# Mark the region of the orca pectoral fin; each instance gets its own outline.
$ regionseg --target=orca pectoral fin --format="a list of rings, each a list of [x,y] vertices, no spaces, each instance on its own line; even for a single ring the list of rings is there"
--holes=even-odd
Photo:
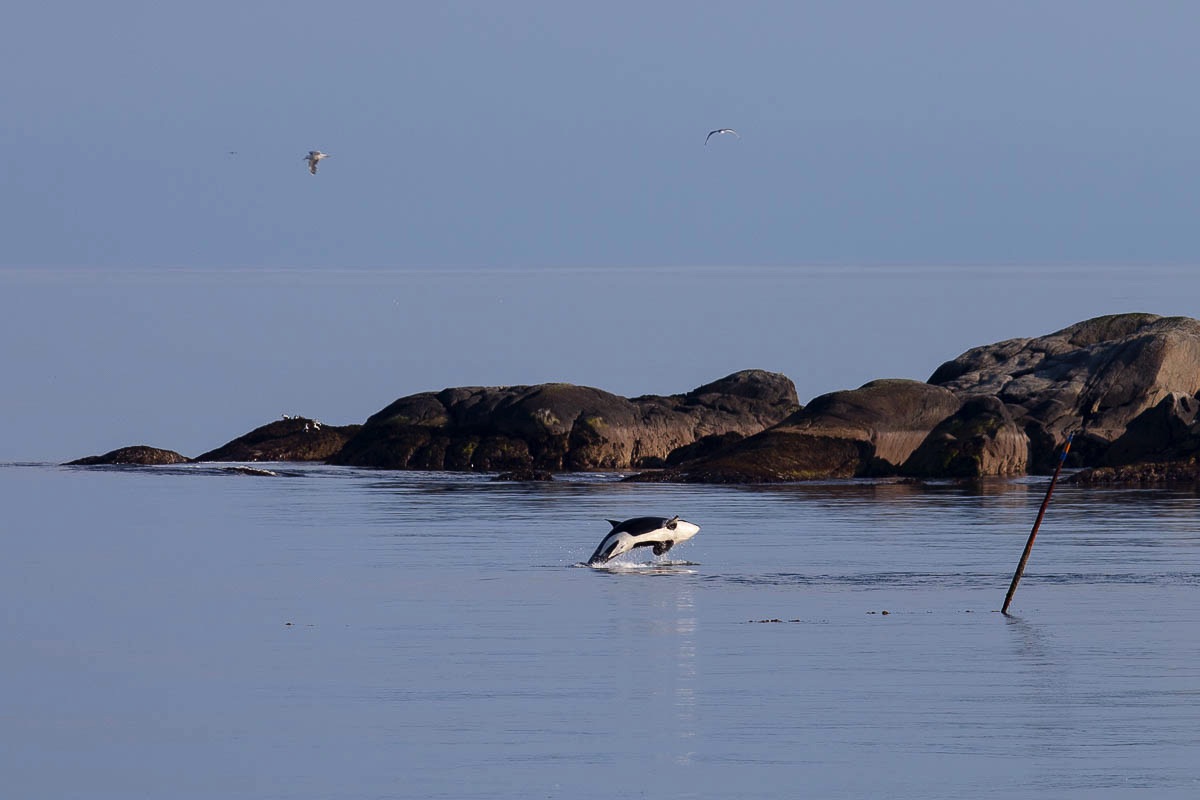
[[[653,547],[653,551],[656,556],[660,556],[668,552],[673,547],[674,541],[668,539],[667,541],[655,543]]]

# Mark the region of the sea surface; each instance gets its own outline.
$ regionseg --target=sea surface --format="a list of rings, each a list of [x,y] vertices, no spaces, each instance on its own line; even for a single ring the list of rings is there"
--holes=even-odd
[[[566,475],[551,483],[499,483],[486,476],[262,464],[275,475],[249,475],[212,465],[120,469],[0,465],[3,553],[0,559],[0,770],[5,798],[998,798],[1196,798],[1200,785],[1200,496],[1163,490],[1097,489],[1059,483],[1008,617],[998,611],[1049,480],[1043,476],[971,485],[847,481],[764,487],[624,485],[616,474]],[[678,514],[702,527],[697,537],[657,559],[642,549],[605,569],[580,566],[608,530],[605,518]]]

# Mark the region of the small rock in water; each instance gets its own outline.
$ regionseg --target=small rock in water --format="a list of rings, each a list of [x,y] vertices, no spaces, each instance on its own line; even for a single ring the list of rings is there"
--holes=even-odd
[[[491,480],[496,481],[512,481],[519,482],[542,481],[554,481],[553,475],[550,471],[530,468],[524,468],[500,473]]]

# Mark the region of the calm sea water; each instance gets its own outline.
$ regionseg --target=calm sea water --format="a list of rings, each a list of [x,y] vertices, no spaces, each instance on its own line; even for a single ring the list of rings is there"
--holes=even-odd
[[[1043,477],[964,487],[845,482],[762,488],[620,484],[613,475],[579,475],[548,484],[496,484],[484,476],[375,472],[278,464],[276,477],[256,477],[205,467],[93,470],[38,465],[0,466],[5,512],[0,578],[1,630],[0,774],[8,797],[37,798],[729,798],[1200,797],[1200,497],[1189,493],[1058,487],[1009,618],[997,612],[1047,483]],[[661,560],[640,551],[609,570],[579,567],[617,517],[680,514],[703,529]]]

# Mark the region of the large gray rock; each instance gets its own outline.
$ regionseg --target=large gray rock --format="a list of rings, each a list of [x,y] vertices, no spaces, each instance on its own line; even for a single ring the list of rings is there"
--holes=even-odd
[[[793,383],[784,376],[759,370],[741,371],[682,395],[623,398],[595,388],[567,384],[503,387],[464,387],[403,397],[369,418],[361,430],[329,462],[374,468],[496,471],[532,468],[551,470],[625,469],[663,463],[672,452],[707,437],[731,433],[750,435],[781,420],[799,407]]]
[[[1200,399],[1173,392],[1155,406],[1145,411],[1130,422],[1123,434],[1114,441],[1104,454],[1103,463],[1108,466],[1117,466],[1143,462],[1165,462],[1192,458],[1200,454]]]
[[[990,476],[1023,474],[1027,471],[1030,439],[1014,421],[1005,405],[996,397],[970,397],[958,411],[938,424],[904,463],[901,472],[909,476],[970,478]]]
[[[1091,319],[1042,337],[1010,340],[972,349],[937,368],[927,384],[911,381],[875,381],[855,391],[837,392],[815,399],[807,408],[762,433],[683,462],[677,468],[637,477],[641,480],[678,480],[704,482],[765,482],[902,473],[925,477],[973,477],[1051,471],[1068,433],[1077,433],[1069,464],[1079,466],[1184,457],[1200,453],[1197,394],[1200,390],[1200,321],[1180,317],[1166,318],[1148,314],[1122,314]]]
[[[1190,318],[1135,314],[1122,314],[1091,319],[1039,338],[1010,340],[972,349],[939,367],[928,380],[964,398],[989,395],[1002,401],[1013,419],[1031,437],[1031,463],[1040,471],[1071,431],[1083,431],[1073,450],[1084,462],[1099,463],[1110,445],[1123,435],[1132,421],[1171,395],[1194,397],[1200,390],[1200,322]],[[1138,457],[1131,448],[1125,457]]]
[[[816,398],[806,407],[763,432],[736,443],[712,455],[683,463],[679,468],[637,476],[635,480],[716,483],[754,483],[894,474],[939,423],[956,412],[961,402],[947,389],[912,380],[887,379],[874,381],[855,390],[835,392]]]

